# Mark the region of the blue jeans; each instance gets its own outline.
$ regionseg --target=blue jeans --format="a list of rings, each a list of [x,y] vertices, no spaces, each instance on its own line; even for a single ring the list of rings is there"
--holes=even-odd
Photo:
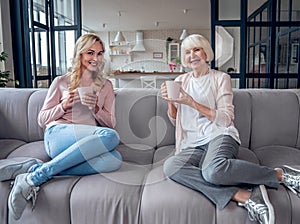
[[[46,182],[55,175],[87,175],[105,172],[110,172],[120,168],[122,160],[121,156],[118,152],[114,150],[119,143],[119,134],[114,130],[109,128],[103,127],[85,125],[69,124],[60,124],[51,127],[46,130],[44,138],[45,147],[47,154],[53,159],[45,163],[34,165],[30,170],[30,175],[29,177],[36,186],[38,186]]]
[[[230,136],[226,135],[222,135],[217,137],[207,144],[205,145],[194,148],[183,149],[180,153],[166,160],[164,164],[164,172],[167,177],[185,186],[202,193],[221,209],[225,207],[239,188],[247,188],[254,185],[264,185],[275,188],[279,187],[279,182],[276,176],[276,171],[272,168],[271,168],[246,161],[237,159],[239,144]]]

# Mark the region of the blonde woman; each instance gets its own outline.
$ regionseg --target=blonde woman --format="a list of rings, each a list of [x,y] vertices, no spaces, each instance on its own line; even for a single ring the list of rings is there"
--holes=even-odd
[[[177,81],[182,81],[181,94],[178,99],[169,99],[165,83],[161,87],[162,97],[168,101],[168,116],[176,127],[176,155],[168,159],[164,165],[164,173],[171,179],[185,186],[202,193],[215,204],[218,208],[222,209],[232,200],[245,207],[248,211],[250,219],[265,224],[275,224],[274,210],[267,193],[265,186],[276,188],[281,184],[289,188],[295,193],[300,193],[300,171],[286,165],[276,169],[237,159],[240,142],[239,134],[233,123],[234,115],[233,96],[229,74],[209,68],[209,63],[213,60],[214,56],[212,49],[206,38],[198,34],[193,34],[184,39],[181,49],[183,65],[189,67],[192,71],[177,77]],[[253,186],[252,190],[248,190],[249,186]]]
[[[41,127],[46,128],[44,138],[46,152],[53,159],[45,163],[39,163],[35,160],[31,160],[27,163],[23,163],[19,171],[19,164],[10,165],[11,175],[4,173],[0,180],[15,179],[14,185],[9,196],[9,211],[16,220],[20,218],[26,206],[27,202],[31,199],[35,201],[36,194],[40,186],[49,180],[55,175],[87,175],[117,170],[121,164],[121,155],[114,149],[119,143],[119,137],[114,128],[116,124],[115,113],[115,97],[112,85],[110,81],[102,77],[104,47],[102,40],[96,34],[85,34],[78,39],[75,46],[72,72],[56,78],[51,85],[49,89],[43,106],[38,117],[38,122]],[[78,91],[80,87],[91,87],[92,91],[86,94],[80,99]],[[17,171],[13,172],[14,166]]]

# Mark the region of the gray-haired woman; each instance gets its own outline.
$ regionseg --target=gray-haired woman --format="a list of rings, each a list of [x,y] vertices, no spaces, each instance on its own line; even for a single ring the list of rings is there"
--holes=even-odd
[[[276,188],[282,183],[295,193],[300,192],[300,171],[288,166],[283,166],[275,169],[245,161],[237,159],[240,142],[239,134],[233,123],[234,119],[233,92],[232,92],[230,76],[223,72],[211,69],[208,64],[215,58],[209,41],[201,35],[193,34],[183,40],[181,50],[181,61],[184,66],[189,67],[192,71],[175,78],[182,83],[180,98],[172,99],[168,98],[167,90],[164,82],[161,87],[162,97],[168,101],[168,115],[171,121],[176,127],[176,154],[164,163],[164,172],[166,176],[178,183],[202,193],[221,209],[225,207],[231,200],[237,201],[239,205],[244,206],[249,212],[250,219],[266,224],[273,224],[275,220],[274,209],[268,198],[265,186]],[[249,191],[246,187],[255,186]]]

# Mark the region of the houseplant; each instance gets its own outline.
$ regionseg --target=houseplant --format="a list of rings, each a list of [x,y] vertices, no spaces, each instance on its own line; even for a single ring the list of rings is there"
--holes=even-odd
[[[6,86],[9,81],[13,81],[13,79],[9,78],[10,72],[11,71],[1,71],[0,69],[0,87],[6,87]],[[4,62],[7,59],[8,55],[6,52],[1,52],[0,57],[0,62]]]

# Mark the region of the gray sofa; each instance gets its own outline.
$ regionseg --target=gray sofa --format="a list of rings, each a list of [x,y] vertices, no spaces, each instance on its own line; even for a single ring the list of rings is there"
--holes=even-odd
[[[45,224],[162,224],[230,224],[253,223],[248,218],[246,210],[240,207],[234,202],[230,202],[228,206],[222,210],[217,209],[212,203],[201,194],[180,185],[164,177],[162,170],[162,165],[165,159],[174,153],[174,128],[169,121],[166,115],[167,106],[165,101],[160,98],[158,90],[142,89],[116,89],[117,130],[121,138],[121,144],[117,147],[124,159],[121,169],[115,172],[80,177],[76,176],[57,176],[42,186],[34,210],[28,205],[20,220],[16,221],[8,217],[7,199],[10,191],[10,181],[0,182],[0,223]],[[240,132],[242,143],[239,156],[242,159],[273,167],[283,164],[295,165],[300,164],[300,106],[299,102],[300,90],[234,90],[235,120],[236,126]],[[24,89],[0,88],[0,159],[25,156],[38,158],[44,161],[49,159],[44,150],[43,141],[43,130],[37,125],[37,116],[48,89]],[[270,199],[274,206],[276,217],[276,223],[281,224],[299,223],[300,217],[300,199],[282,186],[278,190],[268,189]]]

